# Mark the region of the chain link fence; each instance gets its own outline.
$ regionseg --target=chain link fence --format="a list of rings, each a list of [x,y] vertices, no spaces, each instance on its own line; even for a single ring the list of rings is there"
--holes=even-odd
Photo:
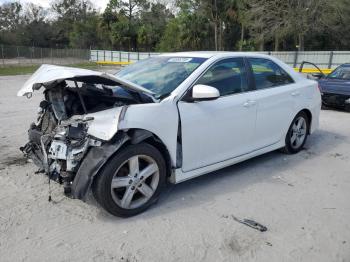
[[[162,53],[150,52],[131,52],[121,51],[99,50],[91,50],[90,59],[90,61],[99,62],[103,61],[104,62],[134,62],[147,58],[159,55]]]
[[[36,47],[18,46],[0,45],[0,66],[4,67],[13,66],[22,66],[44,64],[50,64],[65,65],[81,63],[88,62],[90,58],[90,49],[64,49],[46,48]]]
[[[302,51],[304,52],[296,51],[273,51],[269,52],[268,51],[264,52],[256,52],[273,56],[283,61],[287,64],[293,67],[299,67],[302,62],[306,61],[314,63],[321,68],[326,69],[333,69],[338,66],[344,63],[350,63],[350,51]],[[150,57],[153,57],[162,53],[148,52],[125,52],[121,51],[101,50],[91,50],[90,61],[99,62],[130,62],[130,63]]]
[[[350,51],[295,51],[287,52],[279,51],[281,52],[275,51],[277,52],[265,52],[265,53],[273,56],[283,61],[289,65],[295,67],[299,67],[302,62],[305,61],[311,62],[315,64],[319,67],[325,69],[333,69],[344,63],[350,63]]]
[[[4,67],[13,66],[20,66],[46,64],[50,64],[65,65],[82,63],[91,61],[92,62],[135,62],[139,60],[158,55],[162,53],[150,52],[129,52],[105,50],[73,49],[64,49],[18,46],[0,45],[0,66]],[[294,51],[281,51],[279,52],[258,52],[276,57],[293,67],[298,67],[302,61],[306,61],[313,62],[321,68],[327,68],[332,69],[344,63],[350,63],[350,51],[306,51],[302,52]]]

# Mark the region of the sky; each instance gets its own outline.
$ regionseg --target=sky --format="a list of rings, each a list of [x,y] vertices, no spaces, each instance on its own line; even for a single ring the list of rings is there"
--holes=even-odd
[[[35,4],[40,5],[46,8],[50,7],[50,3],[55,0],[19,0],[19,2],[24,3],[30,3],[30,2]],[[101,12],[105,9],[106,6],[109,1],[110,0],[94,0],[96,1],[91,1],[95,6],[95,7],[99,8]],[[15,2],[15,0],[0,0],[0,4],[4,3],[5,2]]]

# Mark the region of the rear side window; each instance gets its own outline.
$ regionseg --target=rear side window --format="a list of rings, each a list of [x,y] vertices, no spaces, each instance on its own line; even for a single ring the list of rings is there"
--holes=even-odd
[[[280,67],[275,63],[269,59],[257,58],[248,58],[252,71],[254,76],[256,89],[263,89],[268,88],[294,83],[293,79]]]
[[[248,87],[246,74],[246,70],[243,58],[230,58],[218,62],[211,67],[198,81],[197,84],[202,84],[211,86],[217,88],[222,96],[239,93],[243,92],[248,91]]]

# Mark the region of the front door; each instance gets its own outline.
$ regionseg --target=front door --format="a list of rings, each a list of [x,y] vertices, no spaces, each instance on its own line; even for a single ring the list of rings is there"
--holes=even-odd
[[[181,122],[183,161],[182,170],[186,172],[236,157],[252,151],[254,146],[252,142],[254,134],[256,114],[256,102],[252,98],[252,93],[247,82],[247,72],[243,58],[230,58],[219,61],[215,64],[198,80],[196,84],[203,84],[215,87],[220,91],[220,98],[210,101],[191,102],[181,101],[178,104],[180,114]]]

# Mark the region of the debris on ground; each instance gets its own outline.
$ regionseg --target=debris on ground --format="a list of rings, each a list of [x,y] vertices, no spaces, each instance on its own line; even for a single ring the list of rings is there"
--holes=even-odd
[[[243,224],[260,231],[260,232],[264,232],[267,231],[267,227],[253,220],[249,219],[240,219],[232,215],[233,219],[238,222]]]

